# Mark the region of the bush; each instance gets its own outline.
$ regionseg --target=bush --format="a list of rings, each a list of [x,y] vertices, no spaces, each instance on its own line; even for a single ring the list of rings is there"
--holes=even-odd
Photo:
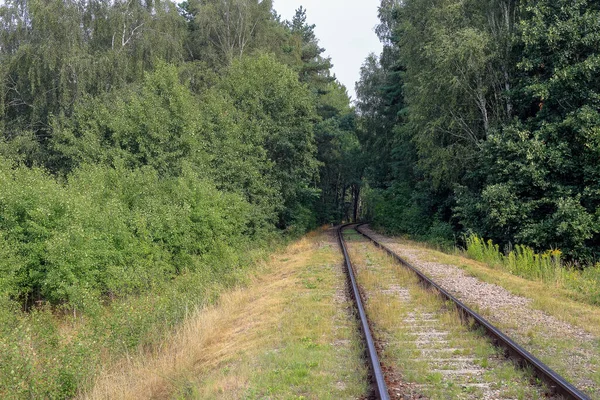
[[[455,239],[454,232],[452,227],[449,223],[441,221],[440,219],[435,219],[431,226],[427,235],[427,241],[445,250],[453,249],[455,245]]]
[[[93,377],[98,367],[138,347],[154,345],[195,307],[213,300],[221,289],[239,281],[246,268],[277,234],[276,223],[297,235],[316,223],[310,206],[315,200],[314,180],[317,170],[313,129],[316,118],[314,100],[293,71],[267,56],[237,62],[217,86],[197,98],[179,81],[176,67],[160,63],[144,80],[102,95],[83,97],[73,108],[73,112],[52,118],[47,142],[37,146],[37,136],[23,135],[0,144],[0,384],[0,398],[64,398],[76,396]],[[43,164],[48,170],[30,166]],[[258,79],[248,80],[247,72]]]
[[[467,246],[466,251],[468,256],[476,260],[481,261],[493,266],[501,266],[503,261],[503,255],[500,253],[498,245],[489,240],[487,242],[475,235],[472,234],[467,236],[465,241]]]
[[[96,166],[85,167],[77,171],[63,184],[41,170],[9,165],[5,162],[0,172],[0,184],[3,189],[0,199],[0,253],[2,257],[0,287],[3,293],[23,302],[27,309],[36,301],[43,301],[55,305],[63,304],[80,310],[95,306],[102,295],[111,297],[143,292],[185,271],[197,271],[205,262],[233,255],[231,250],[251,239],[245,237],[248,223],[251,219],[251,206],[237,194],[219,192],[210,182],[201,180],[188,170],[179,178],[161,179],[153,169],[145,168],[132,171]]]
[[[80,314],[75,317],[69,313],[61,315],[48,306],[33,309],[23,313],[17,303],[0,298],[0,398],[72,398],[93,383],[93,377],[103,365],[109,364],[125,354],[131,353],[140,347],[150,348],[162,342],[187,315],[203,305],[213,302],[220,291],[242,281],[248,269],[244,267],[267,255],[266,248],[257,250],[255,246],[245,245],[242,249],[243,257],[221,259],[215,264],[205,264],[196,272],[185,273],[167,282],[156,284],[152,292],[116,299],[101,310],[92,313],[89,308],[82,318]]]
[[[0,398],[66,398],[74,396],[87,385],[100,366],[138,347],[155,345],[182,320],[190,310],[213,300],[222,289],[240,281],[247,265],[263,255],[266,237],[250,235],[248,225],[253,218],[251,205],[239,195],[217,190],[212,182],[200,179],[190,168],[184,168],[180,177],[160,177],[157,171],[149,167],[133,170],[100,166],[82,166],[63,182],[43,171],[0,161],[0,349]]]
[[[452,226],[437,216],[431,217],[417,200],[411,199],[412,191],[408,186],[396,185],[388,190],[369,190],[365,197],[367,217],[371,219],[374,226],[381,228],[391,234],[407,235],[415,239],[426,241],[443,248],[452,248],[455,242]]]

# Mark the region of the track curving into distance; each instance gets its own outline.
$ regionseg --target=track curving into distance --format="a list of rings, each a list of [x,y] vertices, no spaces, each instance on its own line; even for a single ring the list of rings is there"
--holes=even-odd
[[[491,337],[493,344],[504,349],[507,355],[516,361],[521,367],[531,367],[537,377],[546,383],[553,392],[570,400],[590,400],[590,398],[579,390],[526,350],[517,344],[497,328],[490,323],[480,315],[471,309],[437,284],[418,269],[402,258],[390,249],[373,238],[360,230],[360,226],[365,224],[360,224],[353,227],[356,231],[371,241],[378,247],[384,250],[401,264],[416,274],[425,286],[434,288],[444,299],[453,303],[459,311],[462,317],[473,320],[476,324],[484,329],[487,335]],[[344,256],[348,259],[343,240],[341,236],[341,231],[346,225],[339,228],[339,232],[340,242],[343,246]]]

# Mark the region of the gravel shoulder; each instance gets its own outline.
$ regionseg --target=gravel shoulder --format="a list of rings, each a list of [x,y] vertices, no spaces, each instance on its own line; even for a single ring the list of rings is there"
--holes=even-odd
[[[489,320],[525,348],[593,398],[600,398],[600,337],[589,329],[565,321],[561,316],[561,309],[554,313],[540,310],[536,306],[539,301],[535,296],[517,295],[513,293],[515,287],[505,287],[485,281],[472,275],[459,266],[465,261],[462,257],[445,255],[401,239],[384,236],[366,227],[360,229],[387,246],[437,282],[441,286],[463,302],[477,310]],[[552,297],[552,288],[547,287],[548,295]],[[493,274],[494,270],[488,268],[487,274]],[[449,264],[448,257],[456,257]],[[514,286],[515,280],[511,280],[510,284]]]
[[[459,322],[460,318],[455,310],[445,307],[443,300],[430,291],[423,288],[413,273],[401,268],[385,253],[349,229],[345,235],[367,312],[380,354],[382,366],[385,371],[391,398],[400,400],[429,398],[434,399],[548,399],[543,387],[531,383],[531,377],[525,372],[516,368],[484,337]],[[392,375],[393,385],[388,384]]]

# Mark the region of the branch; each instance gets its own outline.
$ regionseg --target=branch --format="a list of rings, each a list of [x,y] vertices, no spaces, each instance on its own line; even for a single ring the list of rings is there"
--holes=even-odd
[[[140,28],[145,25],[145,22],[142,22],[142,23],[134,28],[131,32],[128,39],[122,45],[122,47],[125,47],[133,37],[134,36],[136,31]],[[124,40],[124,36],[123,34],[123,38]]]

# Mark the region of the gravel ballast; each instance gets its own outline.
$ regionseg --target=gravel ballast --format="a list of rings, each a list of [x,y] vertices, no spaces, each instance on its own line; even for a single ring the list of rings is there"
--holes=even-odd
[[[363,225],[360,230],[382,243],[435,281],[439,285],[469,306],[478,310],[490,321],[518,343],[594,398],[600,395],[600,386],[598,375],[600,364],[600,338],[533,307],[532,299],[514,294],[502,287],[468,275],[465,271],[456,266],[427,260],[432,258],[425,255],[426,250],[397,238],[391,238],[380,234]]]

